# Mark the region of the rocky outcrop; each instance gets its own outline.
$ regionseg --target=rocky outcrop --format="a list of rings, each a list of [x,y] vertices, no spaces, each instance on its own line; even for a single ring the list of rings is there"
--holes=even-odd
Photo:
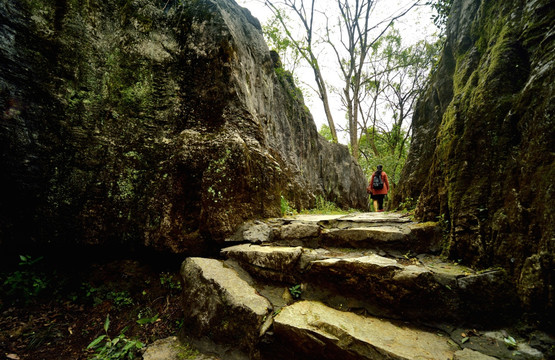
[[[468,264],[486,267],[494,265],[501,266],[508,271],[514,283],[518,285],[521,302],[530,311],[551,315],[540,319],[553,319],[555,292],[554,256],[555,216],[553,181],[555,177],[555,141],[554,106],[555,60],[553,24],[555,20],[555,11],[551,1],[501,1],[455,0],[453,4],[447,27],[447,38],[440,62],[424,95],[420,100],[413,119],[414,138],[409,155],[393,200],[397,204],[409,198],[417,199],[416,216],[422,220],[442,220],[448,232],[447,254],[454,259],[461,259]]]
[[[201,253],[212,249],[247,219],[280,215],[281,196],[296,208],[312,206],[319,195],[344,207],[366,207],[365,180],[362,172],[343,145],[330,144],[317,134],[316,127],[299,94],[286,77],[277,75],[258,20],[232,0],[174,1],[140,0],[83,2],[8,0],[0,3],[0,128],[1,160],[0,245],[29,249],[29,244],[122,244],[132,248],[143,246],[176,253]]]

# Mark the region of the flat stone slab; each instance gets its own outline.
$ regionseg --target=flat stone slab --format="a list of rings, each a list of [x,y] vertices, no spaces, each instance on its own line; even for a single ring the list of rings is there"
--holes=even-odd
[[[328,247],[345,247],[361,249],[390,250],[410,251],[414,253],[435,253],[441,250],[442,234],[436,223],[413,223],[408,216],[398,213],[375,212],[373,213],[358,213],[346,215],[297,215],[292,217],[271,219],[266,220],[267,227],[272,229],[271,233],[257,231],[263,227],[262,225],[252,226],[254,235],[249,237],[246,231],[242,229],[242,235],[234,237],[243,239],[252,243],[261,243],[265,242],[282,246],[301,246],[309,248]],[[264,236],[258,235],[263,232]]]
[[[358,213],[341,217],[342,218],[336,219],[342,222],[370,223],[385,223],[389,222],[394,223],[410,223],[411,219],[403,214],[391,212],[368,212],[364,213]]]
[[[306,354],[306,358],[341,359],[349,353],[349,359],[370,359],[374,360],[405,359],[433,360],[444,359],[452,359],[457,348],[446,338],[433,333],[403,326],[399,326],[387,321],[372,317],[364,317],[351,313],[339,311],[328,307],[318,302],[308,301],[301,301],[283,309],[274,319],[274,331],[278,337],[284,339],[295,348],[295,353]]]

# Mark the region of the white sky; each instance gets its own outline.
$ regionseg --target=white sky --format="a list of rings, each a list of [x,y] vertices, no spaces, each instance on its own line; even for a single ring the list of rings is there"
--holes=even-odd
[[[436,32],[436,28],[431,19],[432,11],[429,6],[421,6],[412,9],[410,13],[395,23],[396,29],[400,31],[404,46],[408,45],[431,36]],[[414,0],[376,0],[375,16],[380,17],[380,20],[399,12],[399,9],[406,9]],[[249,9],[254,16],[263,24],[267,23],[272,16],[271,12],[264,4],[264,0],[236,0],[238,4]],[[322,53],[319,59],[320,64],[324,69],[325,80],[333,85],[340,86],[341,82],[335,58]],[[321,101],[313,92],[305,96],[305,102],[312,114],[318,130],[322,124],[328,124]],[[344,127],[346,123],[345,112],[341,107],[341,103],[339,95],[329,92],[330,104],[336,127]],[[300,81],[310,84],[315,89],[315,83],[312,70],[307,65],[296,68],[295,72]],[[317,0],[317,5],[323,4],[331,13],[337,8],[336,0]],[[348,144],[348,135],[338,130],[339,142]]]

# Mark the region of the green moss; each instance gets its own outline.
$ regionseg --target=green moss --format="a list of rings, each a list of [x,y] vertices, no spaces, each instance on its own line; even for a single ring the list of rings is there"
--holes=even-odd
[[[189,344],[180,344],[174,346],[174,349],[177,353],[177,358],[181,360],[194,359],[195,359],[200,355],[199,351],[194,348]]]
[[[429,221],[427,222],[417,223],[413,225],[414,227],[419,228],[423,228],[439,226],[440,224],[439,222]]]

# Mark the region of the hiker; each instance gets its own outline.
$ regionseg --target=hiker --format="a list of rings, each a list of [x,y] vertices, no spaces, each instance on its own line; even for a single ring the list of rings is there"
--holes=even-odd
[[[372,201],[373,199],[374,211],[382,212],[384,211],[383,206],[384,198],[387,194],[389,190],[389,184],[387,175],[383,170],[383,165],[378,165],[376,171],[372,174],[369,185],[367,191],[371,196]]]

